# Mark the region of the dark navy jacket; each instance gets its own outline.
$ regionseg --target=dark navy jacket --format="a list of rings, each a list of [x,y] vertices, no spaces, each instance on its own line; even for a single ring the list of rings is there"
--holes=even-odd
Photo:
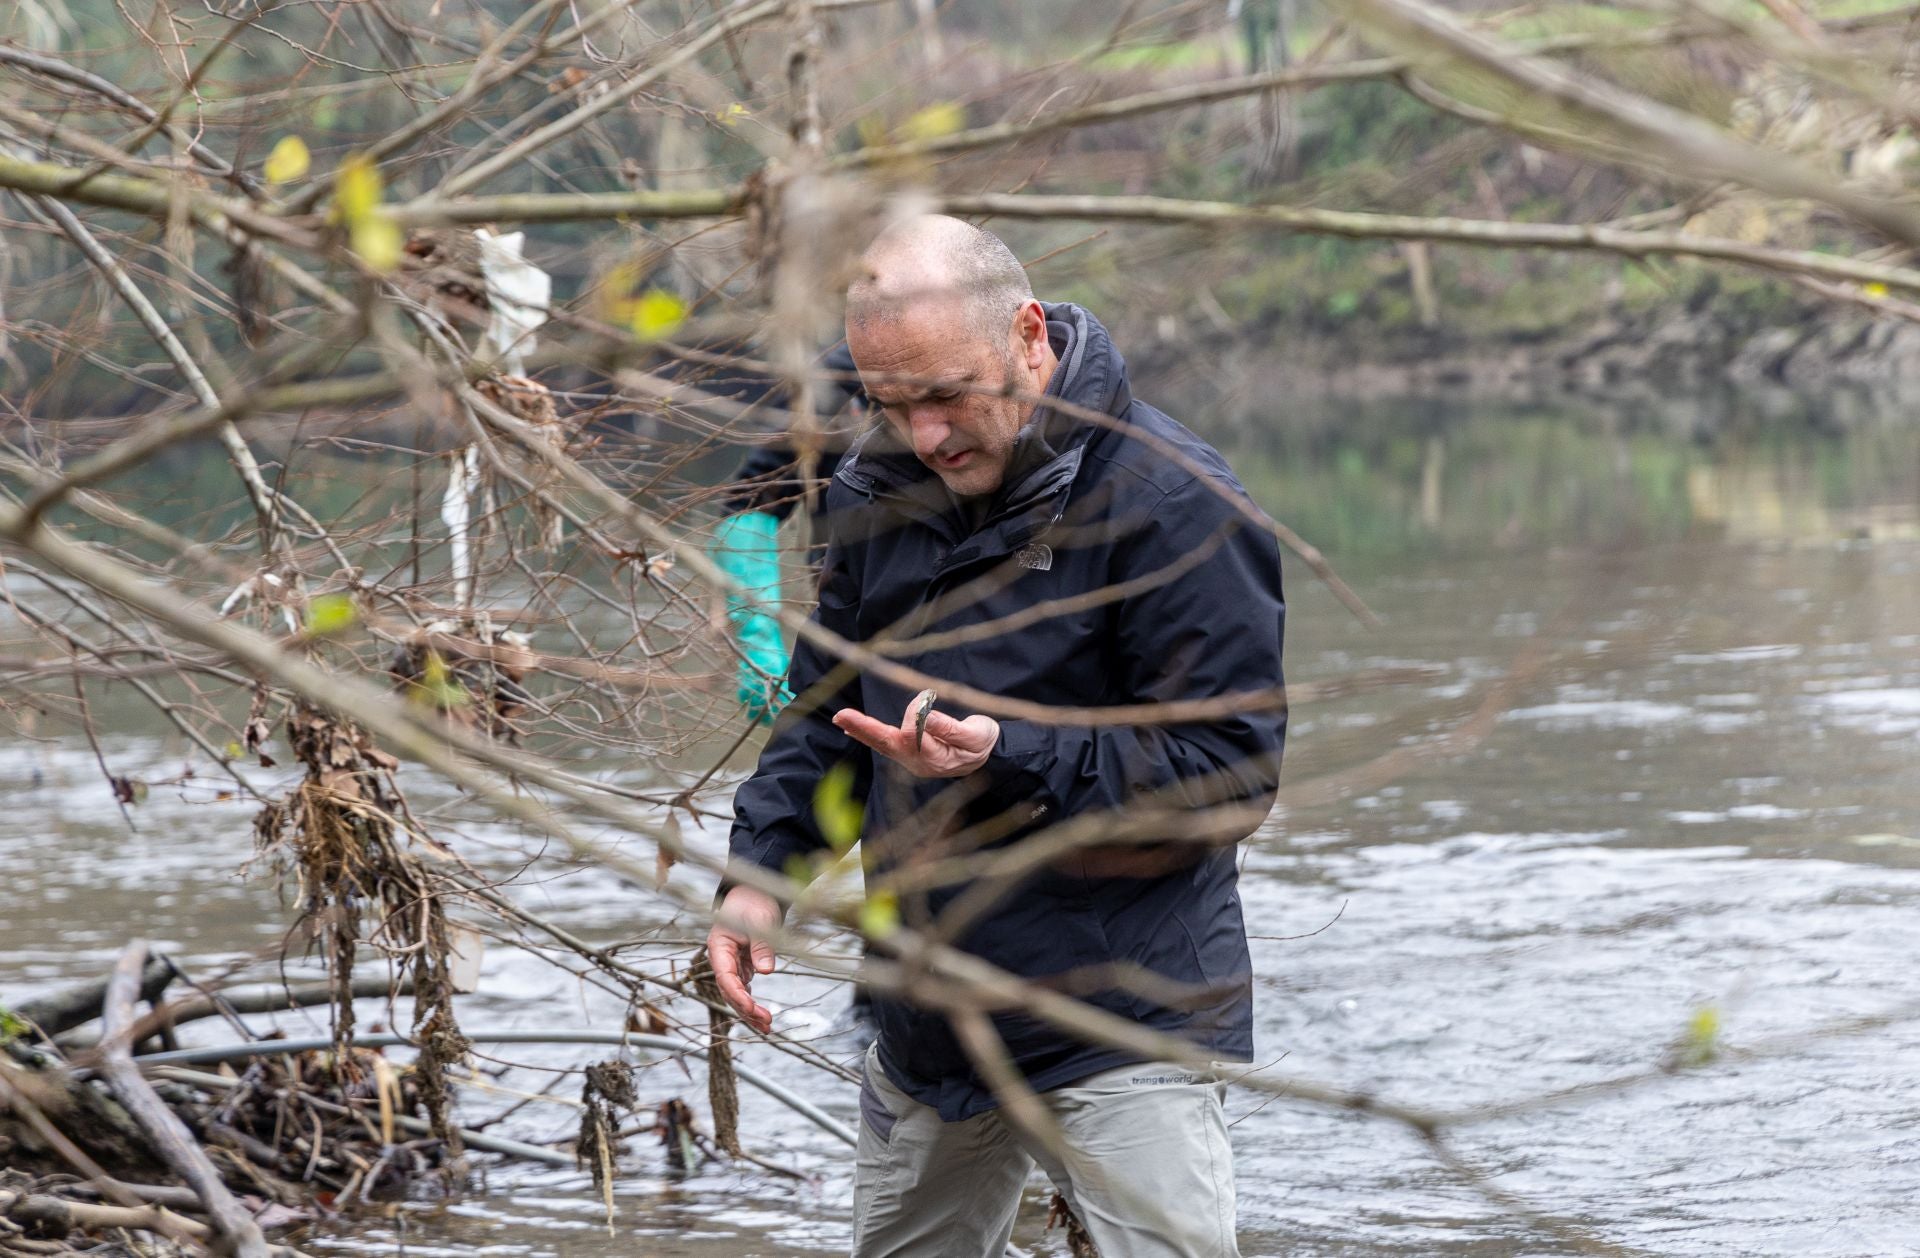
[[[853,641],[962,629],[1105,590],[986,636],[937,638],[901,660],[928,675],[1051,706],[1104,706],[1211,698],[1280,688],[1284,609],[1277,542],[1219,454],[1182,426],[1131,396],[1124,364],[1101,325],[1078,306],[1048,305],[1049,334],[1060,362],[1047,392],[1118,421],[1109,427],[1043,410],[1020,434],[1004,484],[989,504],[958,502],[883,423],[862,435],[840,464],[827,495],[829,545],[817,621]],[[963,840],[998,848],[1084,813],[1121,813],[1151,796],[1156,807],[1242,802],[1263,815],[1276,792],[1286,720],[1283,706],[1180,725],[1056,725],[1002,718],[1000,742],[984,768],[965,780],[919,780],[840,733],[829,720],[843,705],[898,722],[915,692],[865,674],[825,694],[831,658],[802,641],[788,679],[799,698],[780,718],[754,774],[737,793],[732,855],[776,871],[824,846],[812,803],[823,773],[848,760],[867,789],[862,838],[872,872],[951,855]],[[1183,1036],[1219,1060],[1251,1060],[1251,977],[1232,846],[1184,846],[1178,869],[1155,876],[1114,876],[1096,852],[1067,855],[1011,890],[955,940],[960,947],[1020,976],[1046,979],[1128,1019]],[[893,1082],[951,1122],[995,1106],[942,1014],[874,994],[881,1066]],[[1030,1085],[1042,1091],[1136,1059],[1086,1044],[1024,1014],[999,1014],[993,1021]],[[900,901],[905,924],[927,928],[966,887],[946,887]],[[969,709],[943,698],[940,708],[962,718]]]

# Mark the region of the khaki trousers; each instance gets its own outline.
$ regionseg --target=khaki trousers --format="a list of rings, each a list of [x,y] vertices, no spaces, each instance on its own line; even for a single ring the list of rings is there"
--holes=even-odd
[[[1058,1149],[1040,1148],[996,1110],[950,1124],[889,1082],[869,1049],[863,1083],[856,1173],[854,1258],[1000,1258],[1010,1238],[1021,1191],[1032,1164],[1039,1163],[1091,1235],[1103,1258],[1238,1258],[1233,1173],[1223,1105],[1225,1085],[1176,1066],[1148,1064],[1113,1069],[1040,1095],[1064,1137]]]

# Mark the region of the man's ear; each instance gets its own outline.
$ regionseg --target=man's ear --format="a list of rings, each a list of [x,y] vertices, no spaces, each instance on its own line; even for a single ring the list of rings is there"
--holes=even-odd
[[[1046,322],[1043,308],[1037,300],[1029,299],[1016,314],[1013,329],[1017,341],[1016,350],[1029,370],[1037,371],[1044,362],[1048,345]]]

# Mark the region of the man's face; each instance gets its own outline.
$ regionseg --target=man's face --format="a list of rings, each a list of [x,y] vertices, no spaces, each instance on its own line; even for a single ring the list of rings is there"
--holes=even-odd
[[[993,493],[1003,482],[1018,432],[1032,407],[998,392],[1012,379],[1017,390],[1028,390],[1032,384],[1019,370],[1012,327],[1001,339],[983,339],[946,303],[925,303],[901,312],[898,317],[849,322],[848,344],[865,389],[898,437],[959,497]],[[912,377],[909,383],[893,377]]]

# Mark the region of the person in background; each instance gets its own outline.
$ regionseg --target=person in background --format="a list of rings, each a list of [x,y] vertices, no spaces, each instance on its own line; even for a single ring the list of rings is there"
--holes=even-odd
[[[824,507],[824,486],[835,471],[846,444],[830,439],[818,453],[811,479],[805,477],[794,448],[784,440],[753,447],[735,471],[721,500],[725,515],[716,526],[708,552],[718,566],[756,598],[777,599],[781,585],[777,531],[799,502],[810,501],[815,515],[814,539],[824,536],[817,515]],[[752,722],[770,725],[792,695],[783,685],[790,661],[779,621],[742,592],[728,591],[729,620],[741,649],[737,693]],[[844,409],[851,410],[856,424],[863,417],[862,396],[851,358],[843,341],[822,359],[822,371],[837,374],[822,390],[821,410],[830,417]],[[816,544],[812,554],[817,562],[820,547]]]
[[[845,450],[845,432],[866,422],[865,399],[844,341],[822,358],[821,369],[835,377],[822,383],[820,409],[830,416],[846,410],[852,423],[839,425],[819,452],[811,479],[804,476],[795,451],[785,440],[752,447],[732,476],[721,501],[727,514],[716,526],[709,553],[720,568],[759,597],[777,597],[781,580],[776,531],[799,503],[808,502],[814,515],[810,556],[817,577],[825,532],[820,516],[824,510],[825,489]],[[770,725],[792,695],[783,683],[791,663],[779,621],[741,593],[728,592],[729,619],[743,654],[737,665],[739,697],[752,721]],[[832,1024],[827,1034],[848,1052],[864,1052],[876,1034],[869,991],[856,981],[847,1007]]]

